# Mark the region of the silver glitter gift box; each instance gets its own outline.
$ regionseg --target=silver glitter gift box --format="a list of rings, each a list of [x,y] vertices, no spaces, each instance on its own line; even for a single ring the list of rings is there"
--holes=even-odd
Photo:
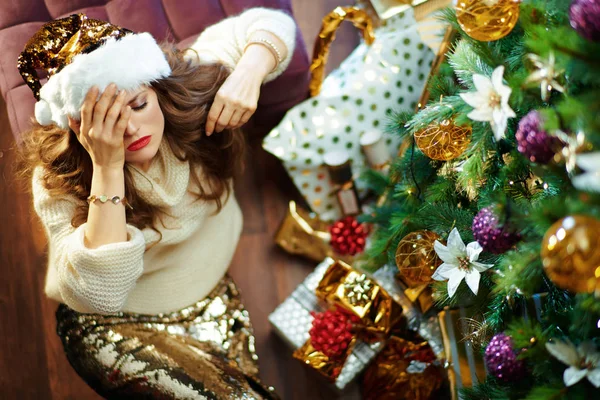
[[[327,257],[294,291],[291,295],[270,314],[269,320],[277,334],[294,349],[300,348],[310,338],[309,331],[312,325],[313,318],[310,314],[311,311],[320,312],[325,310],[320,304],[315,294],[315,290],[327,270],[335,261]],[[369,344],[359,341],[347,359],[340,374],[333,384],[337,389],[342,390],[359,375],[383,348],[384,342]]]

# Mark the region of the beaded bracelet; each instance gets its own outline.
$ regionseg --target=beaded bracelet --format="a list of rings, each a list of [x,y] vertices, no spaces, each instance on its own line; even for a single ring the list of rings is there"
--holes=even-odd
[[[111,201],[114,205],[121,203],[125,206],[133,210],[133,208],[125,197],[114,196],[110,198],[108,196],[104,195],[97,196],[95,195],[90,195],[87,199],[88,204],[94,203],[98,201],[103,204],[107,202],[107,201]]]
[[[276,61],[276,66],[272,69],[275,70],[282,61],[281,53],[274,43],[268,39],[264,38],[260,38],[258,39],[254,39],[249,41],[245,46],[244,51],[252,44],[258,44],[262,45],[269,50],[272,54]]]

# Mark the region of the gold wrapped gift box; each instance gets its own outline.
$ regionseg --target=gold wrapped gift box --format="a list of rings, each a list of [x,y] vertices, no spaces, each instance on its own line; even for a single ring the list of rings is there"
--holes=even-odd
[[[330,380],[335,381],[340,372],[345,361],[352,351],[357,342],[374,343],[385,341],[393,329],[398,327],[402,320],[402,308],[381,288],[362,274],[341,261],[336,261],[329,267],[320,281],[315,291],[317,298],[326,304],[326,308],[341,308],[360,318],[361,322],[355,337],[347,348],[343,357],[334,360],[329,358],[321,352],[314,349],[309,340],[299,349],[294,352],[294,357],[307,364]]]
[[[470,387],[484,380],[486,375],[483,359],[479,350],[473,346],[473,341],[467,339],[469,334],[473,340],[473,327],[480,320],[471,308],[444,309],[438,312],[433,309],[426,313],[422,312],[418,303],[414,303],[407,295],[406,288],[396,278],[397,270],[395,266],[386,265],[373,274],[375,281],[382,287],[402,306],[409,328],[413,330],[426,340],[439,360],[446,366],[451,391],[452,399],[458,399],[458,390],[464,387]]]
[[[403,325],[402,309],[385,291],[372,281],[342,262],[327,257],[268,318],[276,332],[296,350],[294,356],[312,367],[334,384],[339,389],[343,389],[364,369],[383,347],[385,340],[393,330]],[[357,331],[355,339],[341,359],[331,360],[322,353],[314,349],[310,344],[309,331],[312,325],[311,311],[319,312],[337,306],[351,312],[361,319],[361,328]],[[359,296],[354,289],[360,287],[358,292],[367,286],[371,287]]]
[[[398,337],[392,337],[365,374],[363,381],[363,396],[365,400],[427,400],[437,398],[445,377],[441,363],[435,359],[435,355],[427,342],[421,341],[414,342]]]

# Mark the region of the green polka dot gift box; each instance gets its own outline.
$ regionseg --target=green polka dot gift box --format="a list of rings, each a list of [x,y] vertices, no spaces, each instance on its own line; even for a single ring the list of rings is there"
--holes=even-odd
[[[279,125],[272,130],[264,140],[263,147],[282,161],[287,171],[313,211],[319,214],[321,220],[334,220],[342,217],[328,172],[323,162],[324,154],[334,151],[345,151],[351,161],[354,176],[358,177],[363,170],[368,167],[359,142],[363,135],[377,131],[381,133],[391,157],[397,153],[400,143],[399,138],[384,133],[391,111],[414,111],[424,86],[435,54],[422,40],[411,8],[387,20],[385,24],[374,31],[376,40],[370,45],[362,42],[341,65],[324,79],[320,93],[289,110]],[[356,184],[360,193],[365,187],[358,178]]]

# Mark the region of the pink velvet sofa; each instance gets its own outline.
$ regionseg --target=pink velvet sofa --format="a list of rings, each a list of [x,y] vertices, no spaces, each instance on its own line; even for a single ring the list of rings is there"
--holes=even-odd
[[[43,23],[53,19],[81,12],[85,13],[92,18],[105,20],[132,30],[150,32],[158,41],[169,40],[176,42],[179,47],[183,48],[192,43],[203,29],[228,16],[237,14],[248,8],[259,6],[280,9],[292,15],[291,0],[1,0],[0,5],[0,91],[6,103],[12,132],[18,142],[19,134],[29,128],[35,100],[30,90],[24,83],[17,69],[17,58],[26,42]],[[250,124],[253,130],[265,134],[278,123],[288,109],[308,96],[309,60],[301,34],[298,29],[295,50],[291,64],[283,75],[263,87],[257,111]]]

